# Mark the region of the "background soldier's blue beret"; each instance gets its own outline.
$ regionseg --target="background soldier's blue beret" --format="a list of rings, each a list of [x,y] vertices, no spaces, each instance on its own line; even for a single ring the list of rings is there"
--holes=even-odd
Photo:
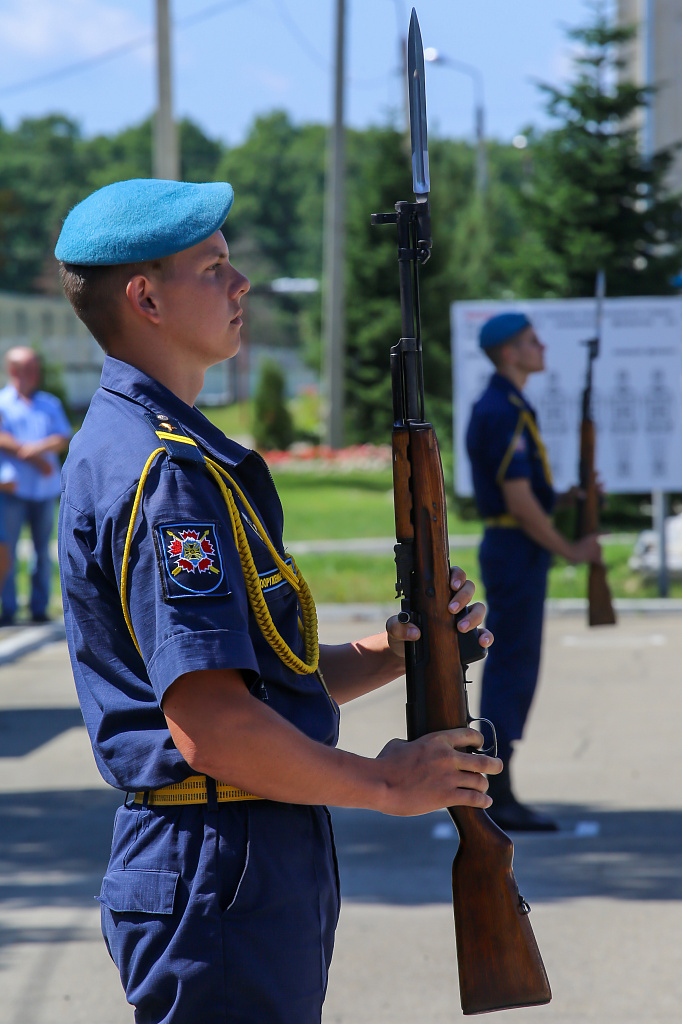
[[[481,327],[479,334],[479,344],[481,349],[485,350],[504,343],[525,328],[531,325],[529,319],[525,314],[516,312],[510,312],[495,315]]]
[[[222,226],[233,203],[234,193],[231,185],[224,182],[196,184],[159,179],[133,179],[113,183],[96,191],[72,209],[64,222],[55,250],[55,256],[60,261],[79,265],[106,266],[157,259],[188,249],[209,237]]]

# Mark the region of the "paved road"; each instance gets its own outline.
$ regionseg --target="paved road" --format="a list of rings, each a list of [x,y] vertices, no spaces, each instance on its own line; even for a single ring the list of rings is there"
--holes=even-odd
[[[558,816],[565,829],[558,836],[516,838],[515,868],[522,890],[533,906],[532,920],[555,993],[550,1006],[490,1015],[509,1024],[554,1021],[564,1024],[678,1024],[682,1016],[682,975],[679,939],[682,927],[682,769],[678,752],[681,695],[682,631],[679,617],[628,616],[613,630],[587,631],[581,618],[565,615],[549,620],[543,684],[527,741],[518,756],[519,791]],[[96,894],[108,854],[111,820],[119,798],[99,781],[75,702],[64,644],[54,643],[0,670],[0,1024],[131,1024],[132,1014],[100,938]],[[460,1020],[449,888],[450,864],[457,844],[444,814],[401,820],[359,811],[337,810],[334,814],[343,880],[344,903],[324,1020],[325,1024],[440,1024]],[[375,754],[389,736],[403,733],[402,691],[398,684],[344,711],[343,744],[362,753]],[[380,628],[381,622],[350,622],[338,615],[321,622],[323,639],[332,642]]]

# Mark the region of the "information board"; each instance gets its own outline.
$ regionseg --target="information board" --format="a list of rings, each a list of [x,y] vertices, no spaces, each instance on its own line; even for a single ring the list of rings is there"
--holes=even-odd
[[[600,353],[594,364],[593,410],[597,427],[596,465],[607,493],[673,492],[682,490],[682,297],[660,297],[608,298],[604,301]],[[531,320],[546,349],[544,372],[531,375],[524,391],[536,411],[559,493],[578,483],[579,426],[588,355],[584,342],[596,335],[596,302],[593,298],[518,302],[453,302],[451,310],[456,492],[464,497],[473,493],[465,440],[472,405],[485,388],[494,367],[478,347],[479,327],[490,317],[502,311],[523,311]]]

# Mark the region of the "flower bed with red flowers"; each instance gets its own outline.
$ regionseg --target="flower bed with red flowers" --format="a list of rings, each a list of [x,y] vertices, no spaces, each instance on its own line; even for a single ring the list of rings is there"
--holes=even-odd
[[[378,445],[368,444],[356,445],[341,449],[333,449],[326,445],[312,445],[298,442],[285,451],[265,451],[261,453],[270,467],[278,472],[347,473],[364,470],[373,471],[390,469],[392,462],[392,451],[390,445]]]

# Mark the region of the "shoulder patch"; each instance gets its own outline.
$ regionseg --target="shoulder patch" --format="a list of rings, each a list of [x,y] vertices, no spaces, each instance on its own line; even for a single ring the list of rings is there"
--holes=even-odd
[[[154,527],[154,539],[165,599],[174,599],[184,597],[227,596],[230,591],[219,543],[215,522],[191,522],[183,521],[159,524]]]

